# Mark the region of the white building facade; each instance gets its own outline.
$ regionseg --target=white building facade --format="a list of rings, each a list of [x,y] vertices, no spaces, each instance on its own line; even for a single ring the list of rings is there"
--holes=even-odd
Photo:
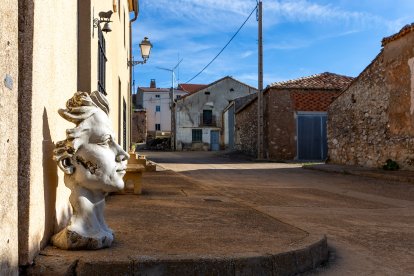
[[[146,111],[146,120],[147,124],[146,126],[148,137],[150,136],[153,138],[160,136],[169,136],[171,132],[171,88],[155,88],[155,81],[151,80],[151,87],[139,87],[137,93],[137,99],[136,108],[143,109]],[[181,90],[174,89],[174,98],[177,99],[184,96],[188,94],[188,93]]]
[[[222,116],[223,112],[230,102],[237,98],[257,93],[257,89],[234,79],[234,78],[227,76],[210,84],[206,87],[192,94],[186,96],[177,101],[176,106],[176,150],[218,150],[224,147],[223,123]]]

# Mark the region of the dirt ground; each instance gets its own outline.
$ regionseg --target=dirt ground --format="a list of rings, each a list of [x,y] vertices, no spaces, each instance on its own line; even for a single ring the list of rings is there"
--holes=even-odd
[[[414,184],[350,175],[301,169],[302,164],[272,163],[250,161],[239,156],[231,156],[213,152],[144,152],[148,159],[155,161],[162,167],[179,173],[227,198],[286,223],[312,233],[326,233],[331,253],[329,263],[310,274],[325,275],[414,275]]]

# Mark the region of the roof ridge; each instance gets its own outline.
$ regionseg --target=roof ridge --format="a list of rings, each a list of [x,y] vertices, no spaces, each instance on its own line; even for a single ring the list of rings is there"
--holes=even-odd
[[[267,88],[275,88],[294,89],[298,88],[303,89],[320,89],[327,90],[325,89],[332,90],[343,89],[343,87],[347,85],[347,83],[353,79],[353,77],[346,76],[333,73],[329,72],[320,73],[289,80],[271,83]]]
[[[402,37],[411,32],[414,31],[414,23],[413,23],[405,25],[399,32],[398,32],[390,36],[386,37],[383,38],[381,42],[381,46],[383,46],[383,47],[390,42]]]
[[[294,79],[287,80],[278,82],[274,82],[269,85],[271,87],[275,85],[280,84],[291,83],[296,81],[308,79],[317,77],[327,73],[330,73],[328,72],[323,72],[325,73],[320,73],[311,75],[309,76],[301,77]]]

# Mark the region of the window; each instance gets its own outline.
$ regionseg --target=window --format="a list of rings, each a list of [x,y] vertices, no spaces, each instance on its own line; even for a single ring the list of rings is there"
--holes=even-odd
[[[176,100],[179,100],[181,97],[181,95],[176,95]]]
[[[204,94],[206,95],[210,95],[210,92],[209,91],[205,91]]]
[[[202,142],[202,129],[192,129],[192,142]]]
[[[105,88],[105,84],[106,66],[107,59],[106,56],[106,43],[99,23],[98,25],[98,85],[97,90],[105,95],[107,95]]]
[[[160,96],[161,95],[157,94],[156,93],[155,98],[160,98]]]
[[[212,125],[213,121],[212,110],[203,110],[203,125]]]
[[[160,112],[160,106],[158,104],[156,107],[156,112]]]
[[[156,131],[160,131],[161,129],[160,124],[155,124],[155,129]]]

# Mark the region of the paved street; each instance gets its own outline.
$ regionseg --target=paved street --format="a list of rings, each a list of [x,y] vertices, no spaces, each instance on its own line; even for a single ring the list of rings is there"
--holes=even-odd
[[[164,168],[172,170],[184,175],[229,199],[311,233],[326,234],[331,252],[330,263],[326,266],[313,273],[320,275],[414,275],[414,184],[376,179],[351,175],[331,173],[302,169],[300,164],[253,162],[212,152],[144,152],[148,159],[155,161]]]

